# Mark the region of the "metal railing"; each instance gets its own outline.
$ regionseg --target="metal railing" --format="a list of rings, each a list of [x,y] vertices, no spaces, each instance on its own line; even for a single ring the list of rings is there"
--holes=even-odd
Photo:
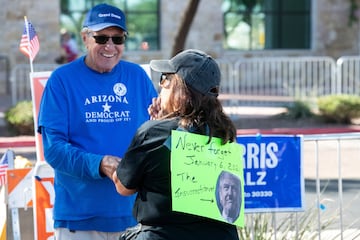
[[[221,93],[221,98],[225,105],[249,105],[259,104],[272,106],[305,99],[315,99],[320,96],[340,93],[360,95],[360,56],[349,57],[345,56],[340,58],[336,61],[329,57],[308,56],[310,57],[272,57],[241,59],[235,62],[231,62],[225,59],[218,59],[222,74]],[[20,100],[31,100],[29,81],[30,66],[27,64],[22,64],[14,67],[11,72],[12,99],[14,104]],[[52,71],[59,65],[53,64],[34,64],[34,71]]]
[[[4,55],[0,55],[0,81],[1,91],[6,94],[10,94],[10,84],[9,80],[10,72],[10,65],[8,56]]]
[[[27,100],[31,100],[31,92],[30,77],[30,73],[31,69],[29,64],[18,64],[12,69],[11,74],[10,83],[11,81],[11,89],[12,105],[15,105],[18,101]],[[33,67],[34,72],[43,71],[52,71],[60,65],[54,64],[34,64]]]
[[[308,100],[315,99],[320,96],[335,94],[347,94],[360,95],[360,57],[356,56],[345,56],[340,58],[336,61],[329,57],[272,57],[241,59],[232,64],[226,60],[218,60],[223,75],[221,87],[221,98],[225,105],[248,105],[259,104],[272,106],[292,102],[296,100]]]
[[[337,61],[337,78],[342,80],[337,82],[339,85],[337,87],[340,93],[356,95],[360,95],[360,57],[356,56],[346,56],[339,58]]]
[[[352,239],[360,239],[360,209],[357,207],[360,203],[360,193],[358,190],[360,186],[360,174],[358,171],[360,164],[360,133],[347,133],[343,134],[304,135],[303,167],[305,179],[305,190],[306,208],[304,212],[288,213],[256,213],[246,214],[248,228],[251,233],[251,239],[287,239],[302,240],[317,239],[332,240],[339,239],[343,240]],[[260,220],[267,214],[267,218],[264,222]],[[260,234],[264,238],[257,238]]]

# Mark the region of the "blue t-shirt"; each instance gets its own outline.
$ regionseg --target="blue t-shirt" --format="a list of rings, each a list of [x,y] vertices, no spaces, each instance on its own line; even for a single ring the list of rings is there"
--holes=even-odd
[[[54,213],[55,227],[64,227],[75,230],[120,231],[135,223],[131,213],[135,196],[125,197],[118,194],[112,181],[107,177],[100,176],[99,169],[101,160],[104,155],[111,155],[122,157],[138,127],[149,118],[147,108],[151,104],[152,98],[157,96],[157,91],[145,71],[139,65],[121,60],[110,73],[99,73],[87,67],[83,57],[62,66],[53,72],[48,80],[41,100],[38,127],[43,136],[43,141],[45,160],[55,169],[55,177],[54,182],[55,194]]]

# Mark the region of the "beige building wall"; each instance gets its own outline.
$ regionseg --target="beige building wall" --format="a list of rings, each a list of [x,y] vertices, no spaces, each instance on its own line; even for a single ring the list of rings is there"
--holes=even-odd
[[[53,63],[53,59],[60,52],[59,39],[59,11],[60,13],[59,1],[53,0],[49,1],[35,0],[14,0],[10,1],[4,0],[0,0],[0,31],[2,34],[2,40],[0,43],[0,54],[8,56],[12,65],[20,63],[28,63],[29,61],[19,50],[19,45],[24,26],[24,16],[27,16],[28,20],[33,24],[38,34],[40,43],[40,52],[36,57],[34,63]]]
[[[330,56],[336,59],[342,56],[349,55],[359,55],[360,51],[359,49],[360,39],[359,22],[360,18],[360,0],[354,0],[359,7],[359,8],[354,10],[353,14],[359,18],[359,20],[355,21],[350,25],[349,22],[350,12],[350,0],[311,0],[315,2],[313,9],[314,9],[313,16],[313,32],[314,36],[313,43],[313,52],[317,55],[323,55]]]
[[[350,11],[350,0],[312,0],[312,49],[298,51],[290,50],[242,51],[227,51],[222,48],[222,39],[223,25],[221,9],[222,0],[205,0],[200,2],[197,14],[192,25],[185,48],[198,48],[210,53],[217,58],[225,58],[234,60],[245,57],[268,56],[281,56],[326,55],[335,58],[346,55],[359,55],[359,21],[353,22],[352,27],[348,25]],[[53,63],[60,51],[59,40],[59,24],[60,0],[45,1],[41,0],[0,0],[0,16],[2,39],[0,43],[0,54],[9,58],[11,66],[21,63],[28,63],[28,59],[20,52],[18,48],[24,24],[25,14],[33,24],[39,36],[40,44],[40,51],[33,63]],[[162,50],[158,51],[148,51],[126,52],[124,58],[140,63],[145,63],[154,58],[166,58],[170,57],[171,50],[176,32],[179,26],[182,15],[188,1],[178,0],[167,1],[161,0],[161,27],[160,34]],[[355,1],[360,7],[360,0]],[[359,10],[355,13],[359,15]]]
[[[218,0],[204,1],[204,0],[199,3],[197,15],[195,17],[189,33],[186,45],[186,48],[197,48],[212,54],[216,57],[222,56],[222,33],[223,29],[221,7],[222,0]],[[178,0],[174,1],[163,1],[161,3],[161,19],[160,34],[161,50],[154,52],[146,52],[142,51],[138,52],[127,52],[124,56],[132,60],[143,63],[148,61],[153,58],[169,58],[176,34],[176,31],[179,27],[183,15],[189,1]]]

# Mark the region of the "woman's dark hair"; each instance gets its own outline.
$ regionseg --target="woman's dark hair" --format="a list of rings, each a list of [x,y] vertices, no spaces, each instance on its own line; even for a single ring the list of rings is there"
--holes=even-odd
[[[212,137],[217,137],[222,139],[222,144],[229,142],[234,142],[236,138],[236,128],[231,120],[223,111],[223,107],[217,97],[203,94],[187,86],[179,76],[175,74],[171,77],[172,85],[172,94],[173,98],[169,100],[169,104],[173,107],[173,114],[169,114],[173,117],[180,117],[179,125],[184,128],[189,130],[193,130],[197,133],[209,136],[209,143]]]

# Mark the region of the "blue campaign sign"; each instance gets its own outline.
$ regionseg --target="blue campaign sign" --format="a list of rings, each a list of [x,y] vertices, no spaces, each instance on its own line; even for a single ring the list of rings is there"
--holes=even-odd
[[[237,142],[243,147],[244,159],[244,179],[245,213],[258,212],[266,212],[303,211],[304,183],[302,168],[302,154],[303,140],[302,136],[286,135],[254,135],[250,136],[237,136]]]

